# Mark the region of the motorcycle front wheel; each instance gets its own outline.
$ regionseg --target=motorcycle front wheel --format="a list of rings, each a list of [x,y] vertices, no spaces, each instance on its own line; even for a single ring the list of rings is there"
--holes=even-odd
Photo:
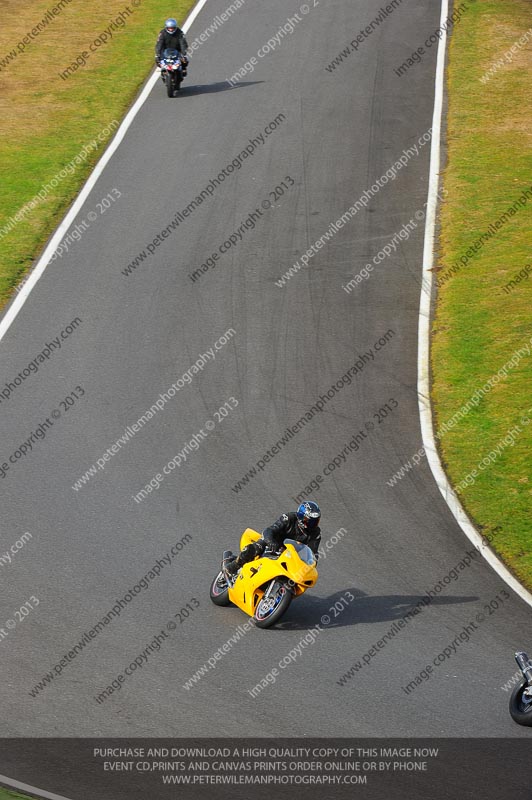
[[[285,585],[278,583],[267,598],[262,598],[257,605],[254,615],[256,627],[263,628],[267,628],[273,626],[284,614],[288,608],[292,600],[293,595]]]
[[[528,684],[523,680],[515,688],[510,699],[509,706],[510,713],[514,721],[519,724],[525,726],[532,726],[532,699],[528,702],[526,702],[526,698],[523,697],[523,692]]]
[[[213,603],[219,606],[226,606],[230,604],[228,592],[228,585],[224,575],[223,571],[220,571],[212,583],[210,590],[210,598]]]
[[[174,76],[170,72],[166,72],[166,94],[170,97],[174,96],[175,83]]]

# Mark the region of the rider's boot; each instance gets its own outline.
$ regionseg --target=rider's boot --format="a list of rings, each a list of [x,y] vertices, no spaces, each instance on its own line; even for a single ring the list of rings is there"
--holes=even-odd
[[[229,575],[234,576],[237,574],[242,565],[239,563],[239,559],[233,556],[222,563],[222,567]]]

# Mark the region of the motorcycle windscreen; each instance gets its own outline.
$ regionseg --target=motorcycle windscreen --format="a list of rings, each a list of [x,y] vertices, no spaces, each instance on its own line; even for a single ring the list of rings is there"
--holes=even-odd
[[[163,51],[163,58],[167,60],[174,60],[178,58],[179,56],[179,51],[173,48],[168,48]]]
[[[316,561],[315,555],[312,551],[308,546],[296,541],[292,539],[285,539],[283,544],[291,544],[297,552],[300,559],[306,564],[310,566],[314,565]]]

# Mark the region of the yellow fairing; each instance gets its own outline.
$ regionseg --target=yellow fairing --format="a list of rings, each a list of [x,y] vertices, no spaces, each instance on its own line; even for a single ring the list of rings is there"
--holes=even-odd
[[[287,544],[285,550],[279,558],[260,557],[244,565],[233,587],[229,589],[228,594],[231,601],[249,615],[253,616],[258,603],[264,594],[263,586],[275,578],[283,577],[291,582],[292,591],[296,597],[317,582],[318,573],[315,565],[309,566],[300,559],[295,548],[292,544]],[[260,538],[260,534],[248,527],[242,535],[240,543],[241,549]]]
[[[242,550],[249,544],[257,540],[261,537],[261,534],[251,528],[247,528],[243,533],[241,537],[240,544],[240,549]]]

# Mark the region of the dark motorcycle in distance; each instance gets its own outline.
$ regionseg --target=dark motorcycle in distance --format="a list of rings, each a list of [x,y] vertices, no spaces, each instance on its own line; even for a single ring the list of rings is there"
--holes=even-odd
[[[165,49],[160,63],[161,77],[166,86],[168,97],[173,98],[180,87],[183,80],[183,71],[184,65],[181,54],[175,49]]]
[[[523,675],[523,679],[519,683],[514,689],[509,704],[509,711],[514,721],[519,724],[525,726],[532,726],[532,662],[526,652],[519,652],[515,653],[515,659]]]

